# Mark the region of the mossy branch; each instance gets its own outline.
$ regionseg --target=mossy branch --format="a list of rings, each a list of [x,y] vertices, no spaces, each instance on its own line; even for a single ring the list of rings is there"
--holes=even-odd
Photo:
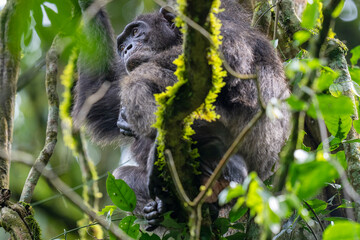
[[[16,7],[16,1],[12,0],[9,0],[4,8],[1,12],[0,21],[0,100],[0,189],[7,189],[9,185],[10,155],[13,131],[13,124],[15,100],[16,90],[19,71],[20,53],[20,42],[18,38],[13,38],[10,45],[9,35],[11,20],[15,17]]]
[[[42,175],[46,178],[51,185],[60,192],[77,207],[81,210],[92,219],[100,225],[111,232],[115,236],[119,239],[132,239],[127,235],[117,226],[113,223],[105,219],[105,217],[97,215],[97,213],[90,207],[84,201],[78,194],[61,180],[52,170],[44,168],[45,166],[40,163],[38,165],[34,165],[37,171],[42,171]]]
[[[351,99],[353,104],[354,109],[354,113],[352,116],[352,120],[358,120],[359,116],[357,108],[357,103],[356,98],[353,92],[351,91],[352,87],[352,82],[345,56],[347,50],[342,43],[338,40],[333,39],[329,41],[327,50],[329,62],[329,65],[333,70],[337,70],[340,74],[339,78],[336,81],[336,83],[341,84],[344,90],[343,94]],[[360,144],[355,142],[351,143],[344,143],[344,149],[348,165],[347,171],[351,184],[357,193],[360,194],[360,161],[359,163],[360,155]],[[356,200],[355,208],[354,212],[355,214],[355,218],[358,222],[360,219],[360,205],[359,203],[360,199],[352,197],[354,201]],[[352,126],[347,136],[346,140],[356,139],[360,138],[359,134],[355,130],[353,126]],[[351,195],[352,189],[347,188],[347,184],[343,184],[345,190],[349,196],[353,196]]]
[[[218,53],[218,48],[221,43],[220,31],[221,23],[215,16],[220,6],[220,1],[216,0],[212,2],[206,1],[178,1],[179,7],[179,16],[177,19],[177,26],[181,28],[184,35],[184,53],[174,62],[178,67],[175,74],[178,78],[178,82],[173,86],[168,88],[166,92],[155,96],[160,106],[157,112],[157,121],[155,125],[158,130],[158,152],[160,157],[156,164],[161,171],[162,177],[168,181],[171,177],[167,169],[164,169],[165,163],[164,151],[167,149],[171,152],[176,168],[185,190],[184,196],[181,196],[181,191],[173,191],[173,194],[177,195],[179,199],[194,198],[198,191],[193,184],[195,175],[197,171],[197,165],[200,164],[193,159],[197,157],[197,151],[191,150],[191,135],[195,132],[190,128],[195,119],[204,119],[209,121],[213,121],[219,117],[214,111],[213,103],[224,84],[221,79],[227,74],[222,68],[222,62]],[[182,207],[189,211],[191,216],[189,221],[190,233],[193,238],[197,238],[200,232],[200,228],[193,228],[201,223],[201,203],[197,208],[184,207],[185,203],[181,203]],[[211,41],[200,32],[193,28],[189,28],[186,22],[183,20],[184,16],[194,21],[198,25],[203,27],[206,33],[211,33],[210,36]],[[179,189],[179,185],[175,188],[171,187],[168,189]]]
[[[46,166],[51,158],[57,142],[58,125],[59,115],[59,98],[57,92],[57,84],[58,62],[59,54],[57,48],[57,43],[58,39],[56,36],[51,47],[47,54],[46,61],[46,89],[48,101],[48,116],[46,134],[46,140],[43,149],[33,165],[38,165],[41,163],[42,166]],[[33,166],[31,169],[27,178],[21,195],[20,200],[30,204],[32,198],[35,187],[41,175],[41,171],[37,171],[38,167]]]
[[[0,21],[0,109],[0,224],[6,231],[10,233],[12,239],[36,240],[40,238],[40,230],[37,223],[33,218],[33,213],[28,205],[18,203],[14,204],[9,201],[11,193],[9,187],[10,154],[12,141],[15,100],[18,79],[21,47],[20,47],[21,35],[25,27],[20,24],[15,30],[14,25],[15,19],[19,18],[20,12],[20,7],[25,12],[29,10],[28,5],[23,2],[12,0],[8,0],[4,8],[1,12]]]
[[[184,22],[183,25],[183,31],[187,33],[184,37],[184,54],[177,61],[178,68],[177,74],[181,76],[178,82],[165,93],[155,96],[160,105],[157,114],[158,115],[156,126],[159,131],[159,155],[163,157],[164,150],[169,149],[173,156],[177,168],[181,174],[179,178],[183,180],[183,184],[188,192],[190,197],[193,197],[197,191],[193,186],[193,177],[187,173],[194,171],[185,163],[191,157],[185,153],[190,151],[190,144],[185,143],[187,140],[183,139],[185,126],[184,119],[197,109],[204,101],[211,87],[211,69],[206,58],[207,50],[210,45],[209,41],[198,32],[190,28],[188,30]],[[199,3],[196,7],[191,5],[186,6],[186,3],[182,2],[183,10],[188,9],[187,15],[191,18],[199,19],[199,24],[202,25],[206,23],[206,18],[210,11],[210,3],[205,4]],[[179,145],[179,138],[183,143]],[[163,166],[164,162],[157,164]],[[191,12],[192,9],[195,13]]]
[[[274,191],[277,192],[282,191],[284,187],[286,182],[286,178],[291,164],[294,160],[294,151],[298,148],[299,132],[304,126],[304,112],[295,112],[292,114],[293,124],[292,133],[288,142],[285,148],[281,155],[282,163],[281,167],[278,172],[277,184],[275,186]],[[324,18],[323,27],[320,31],[317,37],[311,45],[310,52],[312,57],[319,58],[322,53],[323,46],[326,42],[326,36],[328,36],[329,29],[330,27],[330,23],[333,19],[332,14],[333,11],[340,2],[340,0],[332,0],[326,7],[323,12]],[[304,87],[311,88],[316,77],[317,73],[317,69],[313,69],[308,75],[308,79]],[[302,91],[298,94],[299,99],[305,102],[309,102],[310,96]],[[296,25],[298,23],[293,23]]]

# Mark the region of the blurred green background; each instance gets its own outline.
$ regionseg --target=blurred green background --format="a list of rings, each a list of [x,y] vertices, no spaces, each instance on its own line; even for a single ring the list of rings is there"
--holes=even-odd
[[[34,160],[42,149],[44,142],[47,117],[47,103],[44,80],[45,79],[44,58],[54,36],[61,29],[66,29],[70,37],[73,28],[66,26],[72,13],[72,5],[77,0],[51,0],[47,1],[37,0],[32,0],[31,11],[26,21],[27,25],[27,31],[21,34],[23,54],[21,64],[21,70],[19,82],[21,88],[16,98],[15,122],[13,148],[13,158]],[[52,189],[45,180],[41,179],[36,188],[32,203],[36,212],[36,218],[41,226],[44,239],[50,239],[77,226],[75,222],[83,217],[82,212],[64,198],[56,189]],[[81,176],[78,161],[72,155],[70,150],[64,146],[60,130],[55,152],[48,166],[60,175],[62,180],[72,187],[77,187],[75,191],[81,195]],[[120,33],[126,24],[132,20],[136,15],[155,10],[158,6],[150,0],[114,0],[106,6],[116,35]],[[359,15],[360,1],[346,0],[343,11],[335,26],[337,37],[341,40],[351,49],[360,44],[360,19]],[[103,178],[99,180],[100,191],[105,192],[105,179],[108,171],[112,171],[119,165],[121,150],[116,146],[112,146],[100,148],[88,141],[90,157],[94,160],[99,176]],[[13,162],[11,168],[11,180],[12,200],[17,201],[30,168],[20,163]],[[66,63],[70,49],[65,48],[61,58],[59,76]],[[102,197],[101,207],[110,203],[108,197]],[[68,239],[78,239],[77,232],[66,235]],[[7,239],[7,235],[0,228],[0,240]],[[3,8],[6,1],[0,0],[0,8]],[[58,93],[62,93],[62,87],[59,83]]]

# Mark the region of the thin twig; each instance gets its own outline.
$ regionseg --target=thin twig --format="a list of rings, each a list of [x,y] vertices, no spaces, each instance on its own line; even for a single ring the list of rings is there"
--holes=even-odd
[[[213,186],[215,182],[220,176],[224,167],[225,167],[231,156],[237,151],[238,147],[242,142],[246,135],[262,116],[266,109],[266,104],[264,100],[263,99],[261,92],[261,86],[260,82],[258,78],[255,79],[258,93],[258,100],[260,104],[261,109],[249,122],[242,130],[233,143],[224,155],[222,159],[220,161],[212,174],[205,185],[205,187],[198,195],[194,200],[195,205],[203,201],[206,196],[207,191]],[[258,76],[258,74],[255,75]]]
[[[108,3],[112,1],[113,0],[94,0],[90,6],[84,11],[83,16],[83,17],[85,24],[89,22],[89,21],[95,17],[95,16],[99,11],[101,9],[107,5]]]
[[[181,201],[188,204],[189,206],[193,206],[193,203],[189,198],[186,193],[184,189],[181,181],[177,172],[177,171],[174,160],[173,159],[171,151],[168,149],[166,149],[165,152],[166,159],[169,164],[170,173],[175,183],[176,184],[174,184],[179,195]]]
[[[280,8],[279,4],[281,1],[282,0],[277,0],[276,4],[275,2],[276,7],[275,18],[274,27],[273,40],[275,40],[276,39],[277,27],[279,19],[279,8]]]
[[[259,78],[256,78],[255,80],[258,93],[257,96],[258,96],[258,100],[262,109],[265,110],[266,110],[266,104],[262,96],[261,91],[261,86]],[[258,69],[257,72],[259,72]]]
[[[264,15],[269,11],[277,5],[275,4],[271,6],[265,11],[261,14],[254,24],[253,27],[256,27],[259,22]]]
[[[322,223],[318,216],[315,212],[313,208],[305,201],[303,201],[307,207],[308,207],[315,217],[319,223],[319,224],[321,228],[323,232],[324,230],[324,228]]]
[[[33,165],[35,166],[37,171],[42,171],[42,175],[60,192],[80,209],[91,218],[97,222],[103,227],[108,230],[120,239],[133,239],[128,236],[119,228],[114,224],[110,222],[110,223],[102,216],[97,215],[97,213],[92,210],[88,205],[84,203],[83,199],[77,194],[57,176],[52,170],[44,168],[45,167],[41,162],[37,165]]]
[[[319,240],[318,239],[314,231],[310,225],[304,220],[305,223],[313,235],[315,239],[315,240]]]
[[[40,165],[46,166],[50,159],[52,155],[56,145],[57,139],[58,125],[59,111],[59,100],[58,95],[56,91],[57,81],[57,74],[58,70],[57,65],[59,54],[57,50],[57,46],[58,37],[55,38],[46,58],[46,89],[48,100],[49,107],[48,108],[48,117],[46,133],[46,140],[45,145],[39,156],[36,160],[33,167],[31,169],[24,185],[20,200],[30,204],[32,198],[35,187],[41,175],[41,169],[35,166]]]
[[[210,177],[209,178],[205,185],[205,189],[199,193],[197,197],[194,200],[194,204],[197,204],[203,200],[206,196],[207,191],[211,188],[215,182],[220,176],[224,167],[225,167],[230,158],[233,154],[235,154],[238,149],[238,147],[242,142],[247,134],[251,129],[263,115],[264,114],[264,110],[259,110],[255,115],[242,130],[222,158]]]

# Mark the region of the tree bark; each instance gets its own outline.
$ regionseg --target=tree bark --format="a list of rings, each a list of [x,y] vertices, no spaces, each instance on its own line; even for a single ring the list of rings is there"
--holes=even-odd
[[[354,113],[352,117],[353,120],[358,120],[359,118],[357,107],[356,97],[352,91],[353,85],[346,60],[345,56],[347,50],[341,42],[337,40],[330,40],[329,43],[329,66],[334,70],[339,71],[340,75],[338,79],[334,82],[341,85],[343,89],[343,94],[351,99],[353,103],[354,109]],[[355,142],[351,143],[344,143],[344,149],[348,165],[347,168],[347,174],[350,180],[350,182],[356,192],[360,195],[360,143]],[[346,140],[358,139],[360,138],[359,134],[355,130],[353,126],[352,126],[347,136]],[[359,203],[355,203],[354,216],[356,221],[360,221],[360,208]]]
[[[20,52],[20,42],[11,42],[14,48],[10,49],[9,44],[9,29],[10,22],[14,14],[16,6],[16,2],[13,0],[9,0],[1,13],[0,26],[0,73],[1,77],[0,82],[0,189],[7,189],[9,185],[10,157],[13,129],[13,122],[15,101],[17,82],[19,72]],[[15,37],[12,41],[17,40]]]

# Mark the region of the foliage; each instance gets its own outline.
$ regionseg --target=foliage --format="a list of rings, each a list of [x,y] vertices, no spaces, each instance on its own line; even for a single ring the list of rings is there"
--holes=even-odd
[[[126,211],[130,211],[130,212],[134,210],[136,205],[136,196],[132,189],[122,180],[120,179],[115,179],[115,178],[110,172],[109,175],[107,179],[106,184],[107,191],[111,199],[117,207],[118,207],[122,210]]]
[[[279,192],[275,192],[277,181],[270,181],[265,184],[252,172],[242,184],[232,183],[219,197],[221,204],[236,201],[228,218],[218,218],[212,225],[213,232],[221,239],[245,239],[251,224],[251,218],[260,228],[261,236],[264,240],[270,236],[280,237],[289,232],[296,234],[296,228],[311,234],[316,229],[326,228],[322,234],[323,240],[338,239],[360,239],[360,225],[350,219],[329,217],[333,212],[345,208],[352,212],[355,206],[353,199],[343,199],[342,191],[348,187],[339,177],[343,175],[349,164],[349,154],[346,147],[350,144],[358,144],[360,140],[352,137],[353,130],[360,134],[360,122],[357,118],[360,93],[360,45],[349,50],[347,73],[342,69],[331,68],[326,52],[318,58],[311,53],[312,46],[323,26],[324,10],[330,1],[314,0],[308,2],[302,17],[301,30],[295,33],[289,44],[290,48],[299,49],[297,55],[286,59],[285,68],[293,93],[286,101],[292,112],[307,114],[317,122],[324,121],[329,135],[320,139],[320,143],[315,146],[308,146],[302,141],[312,133],[307,129],[299,128],[298,144],[292,154],[295,160],[289,164],[284,189]],[[59,166],[64,166],[65,144],[74,150],[74,140],[71,136],[71,95],[78,52],[76,44],[82,42],[80,33],[82,25],[80,18],[81,14],[77,1],[73,0],[46,0],[32,1],[19,1],[18,7],[10,25],[10,38],[21,41],[22,53],[22,72],[26,72],[32,65],[48,48],[56,35],[61,35],[63,52],[61,61],[68,62],[62,74],[65,88],[62,105],[62,118],[68,125],[62,145],[58,146],[57,160],[61,159]],[[136,204],[136,196],[123,180],[116,180],[110,173],[106,182],[107,193],[115,206],[106,206],[99,214],[105,215],[109,221],[119,221],[118,226],[132,239],[188,239],[186,225],[171,218],[171,212],[165,213],[163,225],[170,229],[163,237],[140,230],[140,224],[144,222],[133,214]],[[214,16],[219,10],[219,1],[215,1],[210,16],[210,32],[213,44],[209,50],[207,58],[213,72],[213,86],[203,105],[186,120],[187,126],[183,136],[188,139],[193,132],[189,128],[194,119],[201,118],[212,121],[217,118],[212,104],[223,85],[222,78],[226,75],[217,51],[221,42],[220,30],[221,24]],[[30,113],[36,111],[27,102],[35,98],[41,99],[41,88],[34,90],[38,85],[31,83],[32,89],[26,89],[19,94],[23,102],[21,113],[26,115],[27,124],[15,122],[15,148],[22,148],[21,142],[27,142],[24,148],[36,152],[40,144],[38,139],[33,139],[34,132],[41,132],[41,128],[32,127],[30,119],[41,122],[46,117],[42,110],[34,116],[28,117]],[[57,214],[60,221],[51,220],[49,225],[65,228],[75,228],[74,224],[65,226],[61,218],[80,217],[80,212],[69,206],[67,210]],[[158,116],[174,98],[175,86],[155,97],[163,106],[158,109]],[[179,83],[185,80],[182,75],[185,60],[183,55],[176,61]],[[56,206],[63,204],[59,194],[57,203],[52,202],[39,211],[41,216],[45,210],[57,211]],[[38,193],[42,200],[52,194],[43,180]],[[78,180],[78,168],[76,173],[71,169],[64,180],[75,185]],[[325,186],[332,189],[333,195],[325,201],[318,196]],[[36,235],[41,233],[31,216],[26,220]],[[338,17],[345,2],[344,0],[332,11],[332,17]],[[126,4],[145,4],[142,9],[150,4],[139,1],[126,1],[120,5],[121,10]],[[326,43],[322,46],[324,50],[335,35],[334,31],[329,31]],[[18,172],[19,167],[14,170],[12,178],[25,175]],[[229,229],[238,231],[230,236],[222,237]],[[158,117],[156,127],[162,127],[161,117]],[[9,42],[14,52],[18,49]],[[196,157],[198,152],[194,151],[190,155]],[[159,152],[165,150],[160,143]],[[182,27],[186,23],[178,21]],[[115,217],[121,214],[121,220]],[[344,75],[349,75],[344,82]],[[119,30],[124,26],[116,26]],[[280,51],[283,46],[278,45]],[[107,170],[115,163],[111,163]],[[303,98],[304,93],[308,98]],[[41,222],[46,222],[44,217]],[[34,100],[33,105],[37,106]]]
[[[218,230],[220,235],[224,234],[231,228],[237,229],[238,233],[226,239],[243,239],[246,233],[243,220],[247,212],[261,228],[261,239],[265,239],[270,235],[281,235],[282,226],[285,218],[296,219],[294,223],[303,221],[302,228],[315,234],[311,228],[321,225],[334,218],[326,218],[330,208],[350,207],[348,204],[337,206],[331,201],[326,202],[316,197],[319,192],[325,187],[336,187],[336,194],[332,198],[339,197],[341,185],[336,184],[337,180],[342,172],[347,166],[345,153],[340,147],[347,143],[348,135],[352,127],[359,132],[359,120],[354,120],[354,103],[346,92],[351,91],[354,95],[359,96],[360,90],[358,83],[359,77],[357,73],[358,67],[354,66],[348,68],[352,78],[345,83],[340,80],[343,73],[336,69],[331,69],[325,59],[315,58],[304,50],[300,50],[296,57],[287,61],[285,68],[288,77],[294,89],[302,90],[311,81],[311,87],[306,93],[310,95],[310,99],[306,100],[299,94],[294,94],[286,101],[293,112],[305,111],[313,119],[323,119],[331,136],[323,140],[314,150],[302,144],[294,153],[295,161],[290,164],[285,185],[285,191],[274,194],[272,186],[266,186],[257,177],[255,173],[251,173],[247,179],[241,184],[232,183],[229,188],[223,191],[219,197],[221,205],[227,203],[236,198],[236,202],[231,211],[228,219],[216,219],[213,228]],[[307,43],[313,44],[311,37],[319,33],[323,19],[322,9],[324,4],[320,1],[313,1],[307,5],[303,15],[302,27],[309,30],[301,30],[294,35],[294,46],[301,46]],[[323,239],[358,239],[359,224],[348,221],[337,222],[333,225],[329,225],[324,232]],[[356,64],[360,58],[359,47],[350,50],[352,54],[351,61],[352,65]],[[182,79],[183,61],[182,56],[177,60],[178,70],[178,79]],[[337,17],[340,12],[339,7],[333,11],[332,16]],[[310,75],[311,72],[316,72],[315,77]],[[338,231],[342,228],[348,231]],[[331,154],[328,149],[335,152]]]

